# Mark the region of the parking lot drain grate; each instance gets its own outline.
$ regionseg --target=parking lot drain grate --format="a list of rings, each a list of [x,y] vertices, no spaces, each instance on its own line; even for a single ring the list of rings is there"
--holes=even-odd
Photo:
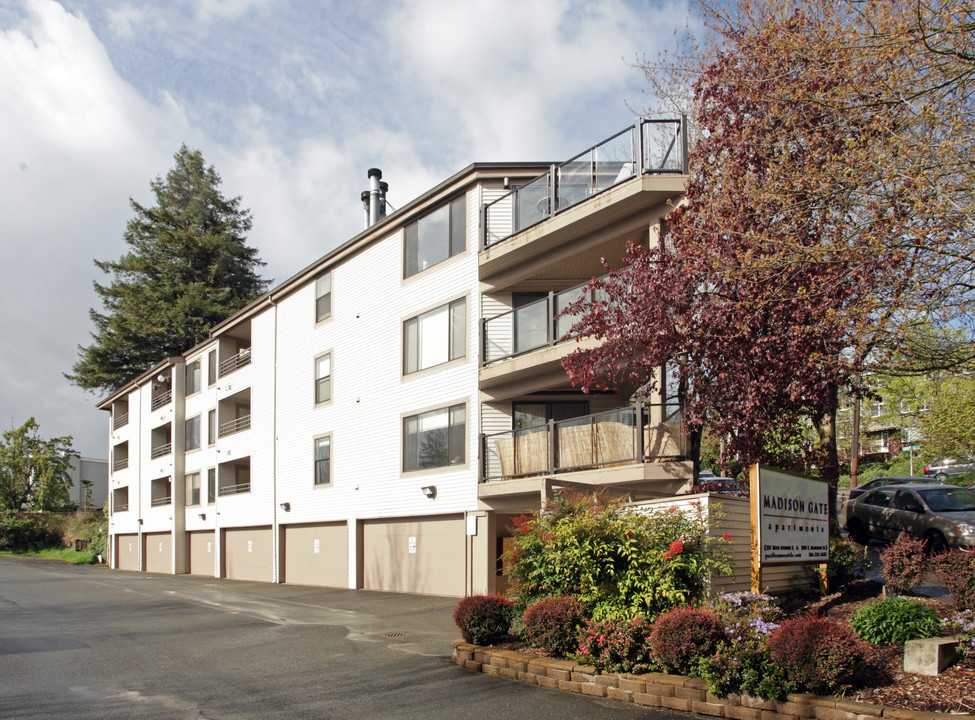
[[[407,633],[403,632],[391,632],[387,633],[384,633],[380,636],[387,639],[410,639],[414,637]]]

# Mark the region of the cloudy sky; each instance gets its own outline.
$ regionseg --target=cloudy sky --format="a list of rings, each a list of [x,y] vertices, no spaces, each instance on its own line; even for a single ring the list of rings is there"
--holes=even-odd
[[[642,73],[631,64],[673,43],[674,32],[691,24],[685,0],[204,0],[0,0],[0,327],[0,430],[36,416],[43,436],[71,435],[83,456],[107,457],[107,415],[95,408],[98,399],[62,378],[90,337],[89,309],[99,303],[91,282],[105,279],[92,261],[118,259],[125,250],[121,235],[131,214],[129,198],[151,205],[150,180],[167,172],[181,143],[200,149],[222,176],[225,196],[240,196],[255,218],[249,241],[267,263],[266,276],[281,281],[361,230],[360,192],[367,188],[366,169],[379,166],[390,185],[389,202],[396,208],[473,161],[564,160],[624,127],[649,105]]]

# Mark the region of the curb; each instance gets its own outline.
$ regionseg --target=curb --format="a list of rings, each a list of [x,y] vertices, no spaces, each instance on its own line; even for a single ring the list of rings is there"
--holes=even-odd
[[[466,669],[550,688],[641,705],[681,711],[707,716],[747,720],[870,720],[876,718],[889,718],[893,720],[942,720],[975,717],[969,714],[922,712],[808,694],[790,694],[783,700],[762,699],[745,694],[720,697],[709,692],[707,680],[658,673],[636,674],[598,674],[595,668],[576,664],[575,661],[534,656],[515,651],[478,646],[457,639],[453,644],[452,660],[455,664]]]

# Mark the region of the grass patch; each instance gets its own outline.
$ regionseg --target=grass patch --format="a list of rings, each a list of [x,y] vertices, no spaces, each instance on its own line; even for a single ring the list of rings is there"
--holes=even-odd
[[[46,548],[41,550],[31,551],[0,551],[0,556],[35,557],[42,557],[64,561],[73,564],[93,564],[96,560],[89,552],[77,552],[72,548]]]

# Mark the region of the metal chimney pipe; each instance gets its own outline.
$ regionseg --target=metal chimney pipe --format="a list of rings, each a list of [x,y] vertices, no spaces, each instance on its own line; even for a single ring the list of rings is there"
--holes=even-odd
[[[369,195],[369,226],[373,225],[383,217],[382,209],[385,203],[381,198],[382,192],[380,186],[380,181],[382,177],[382,173],[380,169],[376,168],[370,168],[367,173],[370,182]]]
[[[361,194],[361,200],[363,205],[364,215],[364,228],[368,228],[370,224],[369,211],[370,199],[370,195],[369,191],[363,191]]]

